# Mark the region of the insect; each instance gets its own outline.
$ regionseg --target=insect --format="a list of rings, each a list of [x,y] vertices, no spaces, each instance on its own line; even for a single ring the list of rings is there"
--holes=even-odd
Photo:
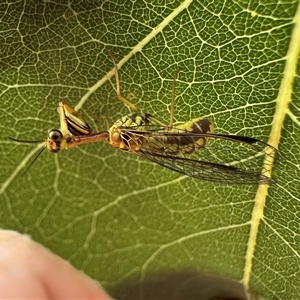
[[[115,70],[117,98],[131,109],[132,113],[121,118],[105,131],[94,133],[84,119],[76,111],[66,104],[59,102],[58,111],[60,118],[60,129],[51,129],[45,142],[45,147],[51,152],[55,153],[62,149],[69,149],[87,143],[106,141],[113,147],[126,152],[132,153],[165,167],[188,176],[207,181],[225,184],[270,184],[270,178],[266,174],[270,173],[276,149],[267,143],[251,137],[221,134],[215,134],[213,124],[209,119],[197,118],[181,124],[174,126],[173,123],[175,96],[175,86],[179,70],[177,70],[172,83],[172,92],[170,122],[166,125],[148,113],[140,113],[137,107],[128,100],[122,96],[120,86],[117,63],[111,54]]]

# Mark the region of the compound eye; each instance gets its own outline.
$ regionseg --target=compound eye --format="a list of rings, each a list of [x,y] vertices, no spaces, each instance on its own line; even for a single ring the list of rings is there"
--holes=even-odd
[[[62,140],[63,136],[61,132],[58,130],[54,129],[50,131],[48,137],[48,138],[54,142],[58,142]]]

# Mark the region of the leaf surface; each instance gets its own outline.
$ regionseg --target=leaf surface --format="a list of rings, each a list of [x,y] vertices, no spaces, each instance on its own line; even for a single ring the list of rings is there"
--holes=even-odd
[[[24,2],[8,2],[1,4],[0,88],[1,92],[1,172],[0,207],[1,227],[29,234],[109,289],[133,275],[143,279],[153,272],[164,270],[196,269],[205,272],[211,272],[240,280],[263,296],[281,299],[296,299],[299,292],[300,221],[299,168],[300,149],[299,144],[299,45],[300,25],[299,2],[195,1],[138,1],[89,1]],[[59,118],[56,110],[58,102],[62,101],[78,109],[95,132],[106,129],[103,114],[110,124],[130,112],[116,97],[114,70],[108,51],[112,50],[118,63],[122,94],[141,109],[167,124],[170,116],[171,88],[173,78],[178,65],[181,70],[176,86],[175,122],[183,122],[202,116],[214,121],[215,133],[251,136],[271,144],[279,149],[272,173],[274,181],[270,186],[242,185],[224,185],[192,179],[166,169],[133,155],[114,149],[106,143],[90,144],[56,154],[43,153],[23,177],[22,172],[35,156],[42,145],[15,143],[8,140],[7,136],[25,140],[46,139],[48,129],[59,128]]]

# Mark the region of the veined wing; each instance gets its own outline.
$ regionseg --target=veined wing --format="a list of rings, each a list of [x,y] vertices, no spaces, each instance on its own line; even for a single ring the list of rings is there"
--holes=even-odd
[[[271,179],[264,174],[270,171],[276,149],[266,143],[254,138],[243,136],[194,133],[185,130],[173,128],[172,129],[164,128],[156,129],[152,131],[140,131],[129,127],[121,129],[128,138],[140,139],[141,147],[136,151],[131,151],[136,154],[165,167],[183,174],[203,180],[228,184],[252,184],[257,183],[268,184]]]
[[[234,166],[229,166],[222,164],[214,163],[198,160],[187,158],[167,156],[157,154],[153,155],[149,151],[140,150],[136,154],[145,158],[160,165],[170,169],[188,176],[200,179],[206,181],[219,183],[224,184],[267,184],[270,182],[270,178],[263,174],[259,172],[249,170],[245,170]]]

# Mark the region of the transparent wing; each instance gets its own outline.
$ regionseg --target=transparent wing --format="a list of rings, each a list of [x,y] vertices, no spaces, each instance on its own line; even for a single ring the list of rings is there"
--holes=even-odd
[[[141,145],[137,151],[132,151],[134,153],[160,165],[183,174],[203,180],[227,184],[256,184],[254,183],[266,184],[270,182],[270,178],[265,175],[271,168],[276,149],[268,144],[254,138],[242,136],[210,134],[193,133],[174,128],[170,131],[166,128],[162,130],[144,131],[133,130],[127,127],[124,131],[128,138],[133,138],[140,141]]]
[[[253,171],[244,170],[240,168],[215,163],[211,163],[203,161],[186,158],[165,156],[156,154],[154,155],[144,150],[140,150],[137,154],[148,159],[153,162],[170,169],[191,177],[194,177],[202,180],[226,184],[257,184],[255,183],[265,184],[269,183],[270,180],[271,179],[261,173]]]

